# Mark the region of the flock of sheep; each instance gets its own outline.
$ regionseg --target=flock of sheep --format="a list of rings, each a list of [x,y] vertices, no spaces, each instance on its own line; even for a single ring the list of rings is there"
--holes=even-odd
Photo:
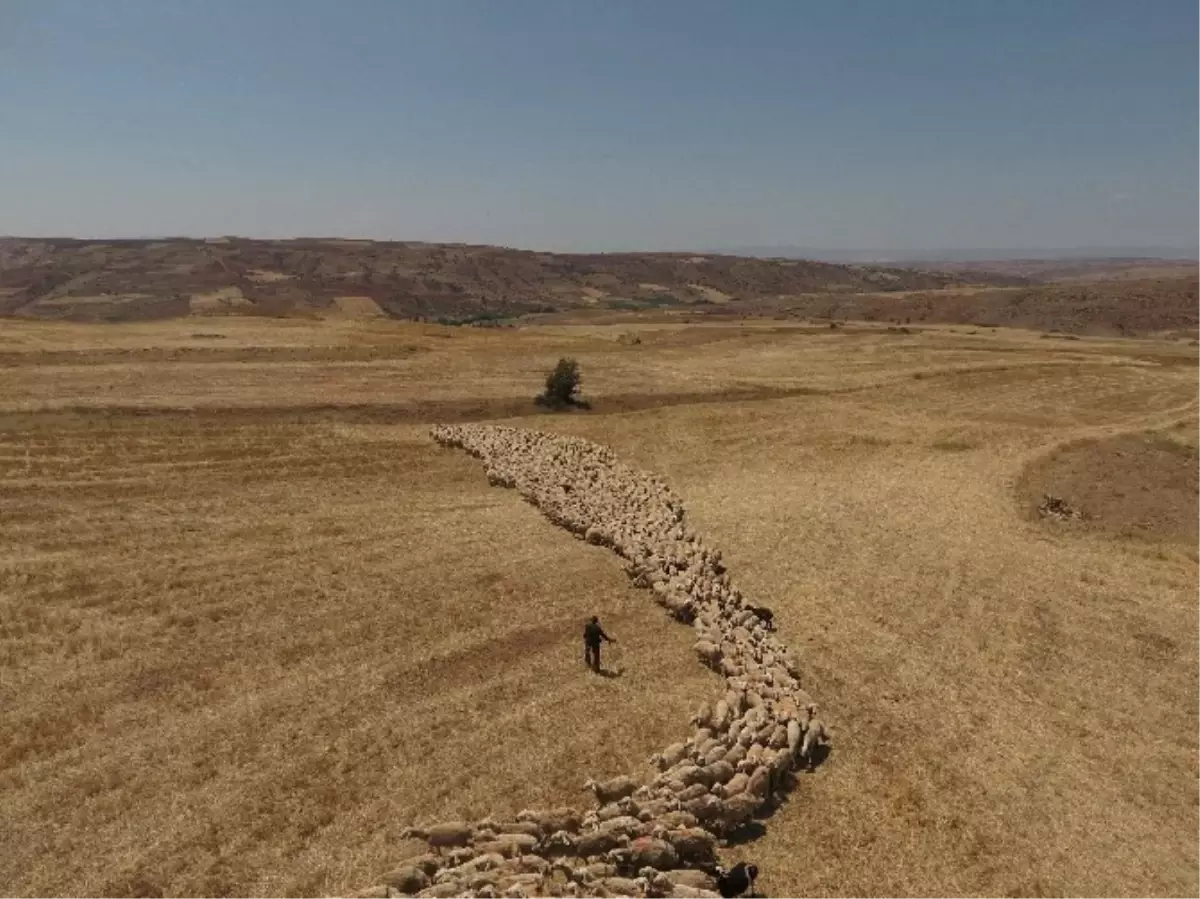
[[[569,808],[522,812],[513,819],[447,823],[408,830],[408,836],[426,840],[431,851],[406,861],[364,896],[479,897],[575,896],[718,897],[717,840],[743,828],[784,789],[794,768],[813,765],[818,748],[828,735],[809,696],[801,690],[796,660],[774,633],[769,615],[746,602],[725,571],[719,550],[707,547],[685,526],[683,504],[661,480],[622,464],[608,449],[585,440],[493,425],[435,426],[431,436],[442,445],[462,448],[485,463],[489,484],[513,487],[551,520],[588,542],[609,547],[626,561],[626,570],[636,585],[651,588],[657,602],[696,631],[695,651],[702,662],[724,678],[724,690],[692,715],[693,734],[652,757],[658,773],[644,784],[629,776],[584,785],[593,792],[599,808],[584,812]]]

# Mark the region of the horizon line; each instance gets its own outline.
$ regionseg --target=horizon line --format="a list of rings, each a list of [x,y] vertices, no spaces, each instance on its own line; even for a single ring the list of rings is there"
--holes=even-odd
[[[767,258],[802,252],[817,261],[823,254],[848,254],[886,257],[891,254],[912,261],[996,261],[1001,257],[1010,262],[1082,258],[1157,259],[1175,261],[1200,261],[1200,249],[1165,245],[1087,246],[1037,248],[1023,247],[949,247],[907,248],[811,247],[788,244],[692,249],[661,249],[555,250],[506,244],[450,240],[393,238],[340,235],[305,234],[286,236],[258,236],[226,233],[205,235],[167,234],[84,236],[65,234],[0,234],[0,240],[103,242],[108,241],[207,241],[240,240],[267,242],[298,241],[345,241],[393,244],[476,247],[559,255],[617,255],[640,254],[665,255],[722,255]],[[955,260],[941,258],[944,253],[963,257]],[[883,258],[868,261],[889,261]]]

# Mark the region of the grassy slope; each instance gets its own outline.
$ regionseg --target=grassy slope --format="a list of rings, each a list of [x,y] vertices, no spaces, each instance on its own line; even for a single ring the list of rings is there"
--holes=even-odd
[[[1195,421],[1195,350],[1155,341],[1040,341],[1014,331],[979,335],[759,328],[645,329],[641,345],[617,344],[617,329],[557,328],[494,335],[387,324],[206,321],[100,328],[24,324],[5,329],[0,453],[0,616],[0,879],[13,894],[329,894],[368,883],[404,850],[397,833],[412,820],[579,800],[583,775],[623,771],[683,732],[688,711],[714,682],[689,656],[687,634],[626,583],[614,556],[557,532],[510,492],[487,487],[473,459],[436,449],[423,435],[431,399],[438,413],[512,415],[560,353],[579,357],[595,414],[507,420],[603,440],[627,459],[666,474],[748,594],[772,605],[835,729],[834,754],[743,853],[759,863],[771,894],[1195,893],[1197,884],[1196,545],[1065,534],[1024,518],[1015,490],[1025,467],[1066,442]],[[579,673],[575,630],[596,609],[625,641],[626,676],[599,682]],[[130,415],[123,406],[221,408],[236,403],[242,413]],[[114,409],[109,416],[55,410],[85,406]],[[245,347],[280,347],[256,362]]]

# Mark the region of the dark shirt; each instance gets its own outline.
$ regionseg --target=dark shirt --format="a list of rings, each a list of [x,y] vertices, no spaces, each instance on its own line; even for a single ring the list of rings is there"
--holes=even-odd
[[[589,622],[585,625],[584,634],[584,640],[587,645],[592,646],[599,646],[602,640],[607,641],[611,640],[598,623]]]

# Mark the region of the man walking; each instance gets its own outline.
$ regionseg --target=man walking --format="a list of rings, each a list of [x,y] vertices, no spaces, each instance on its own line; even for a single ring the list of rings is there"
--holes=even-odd
[[[600,650],[602,641],[611,642],[616,642],[606,634],[600,625],[598,617],[594,615],[584,628],[585,662],[595,673],[600,673]]]

